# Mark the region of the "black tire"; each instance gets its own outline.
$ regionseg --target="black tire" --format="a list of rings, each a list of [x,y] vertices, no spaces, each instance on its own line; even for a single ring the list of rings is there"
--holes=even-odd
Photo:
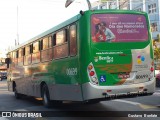
[[[47,85],[44,85],[42,89],[42,93],[43,103],[45,107],[50,108],[51,106],[51,102],[49,94],[49,91]]]
[[[19,94],[16,88],[17,87],[14,87],[14,95],[16,99],[20,99],[22,96],[20,93]]]
[[[156,87],[160,87],[160,80],[158,79],[156,79]]]

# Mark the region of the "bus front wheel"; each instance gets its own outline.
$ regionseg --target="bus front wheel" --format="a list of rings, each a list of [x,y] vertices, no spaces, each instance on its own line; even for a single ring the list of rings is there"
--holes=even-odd
[[[44,85],[42,89],[42,94],[43,102],[44,106],[48,108],[51,107],[51,102],[49,94],[49,91],[47,85]]]

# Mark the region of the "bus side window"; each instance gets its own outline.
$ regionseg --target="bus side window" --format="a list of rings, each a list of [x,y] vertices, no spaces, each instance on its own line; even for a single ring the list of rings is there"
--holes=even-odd
[[[51,48],[53,46],[52,37],[53,36],[49,36],[48,39],[49,40],[48,43],[48,47]]]
[[[70,56],[75,56],[77,53],[77,36],[76,25],[75,24],[71,26],[70,27],[69,31],[70,39]]]
[[[12,60],[15,65],[17,65],[18,60],[17,59],[17,51],[13,51],[13,60]]]
[[[66,42],[66,30],[62,30],[58,32],[57,31],[56,38],[56,45],[60,45]]]
[[[37,41],[33,43],[32,46],[33,46],[32,49],[33,47],[32,60],[33,65],[35,63],[39,63],[40,61],[40,56],[39,45],[39,41]]]
[[[35,42],[34,44],[33,42],[33,53],[37,53],[39,50],[39,42]]]
[[[53,53],[53,57],[54,59],[58,59],[68,57],[68,51],[69,53],[68,49],[68,45],[67,36],[66,37],[67,33],[66,34],[67,30],[68,29],[64,29],[56,33],[55,38],[57,39],[53,40],[56,42],[54,42]]]
[[[48,37],[45,37],[43,40],[43,45],[42,43],[43,49],[43,50],[48,49]]]
[[[30,53],[30,46],[26,46],[25,49],[25,55],[29,55]]]
[[[41,62],[52,60],[52,37],[51,36],[47,36],[40,41],[41,45],[40,45],[42,49],[41,48],[41,53],[40,58],[41,56]]]
[[[33,45],[27,45],[29,46],[25,46],[24,51],[24,65],[28,65],[31,64],[31,51],[32,53],[31,46]]]
[[[18,51],[18,65],[21,66],[23,65],[23,48],[20,48]]]

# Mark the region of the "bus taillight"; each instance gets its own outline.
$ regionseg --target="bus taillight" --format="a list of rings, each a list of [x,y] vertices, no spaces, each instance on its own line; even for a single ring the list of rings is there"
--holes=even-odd
[[[151,66],[150,71],[153,72],[154,70],[153,66],[152,68]]]
[[[89,74],[91,75],[89,76],[94,76],[95,72],[93,71],[92,70]]]
[[[99,84],[98,79],[96,72],[92,63],[90,63],[87,68],[88,76],[91,83],[97,85]]]
[[[91,65],[90,65],[88,66],[88,70],[90,70],[94,67]]]

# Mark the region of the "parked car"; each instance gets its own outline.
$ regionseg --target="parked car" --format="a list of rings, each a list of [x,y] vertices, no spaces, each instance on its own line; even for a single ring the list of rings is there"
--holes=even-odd
[[[7,72],[0,72],[0,78],[1,82],[3,79],[7,79]]]
[[[160,87],[160,71],[155,74],[156,78],[156,87]]]

